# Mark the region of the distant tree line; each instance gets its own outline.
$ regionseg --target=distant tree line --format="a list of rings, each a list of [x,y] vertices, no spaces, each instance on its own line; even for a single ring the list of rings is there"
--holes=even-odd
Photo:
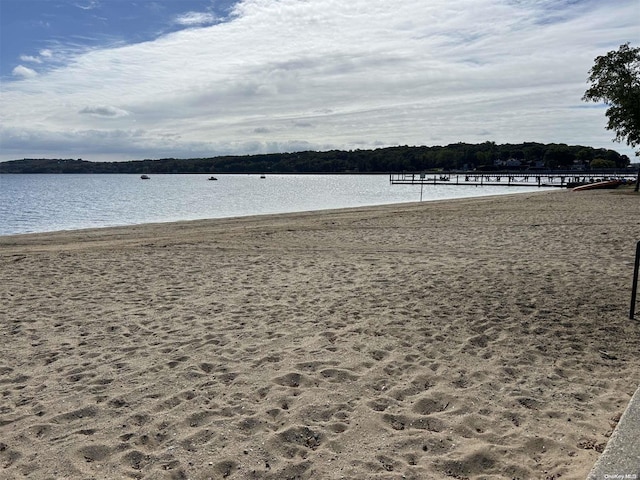
[[[497,170],[574,169],[583,170],[609,168],[626,168],[631,161],[628,157],[610,149],[560,144],[529,143],[496,145],[493,141],[480,144],[457,143],[446,146],[401,146],[367,150],[333,150],[321,152],[311,151],[240,156],[223,156],[207,158],[141,160],[117,162],[93,162],[80,159],[24,159],[0,163],[0,173],[110,173],[114,174],[195,173],[211,174],[216,173],[383,173],[409,171],[416,172],[431,170]]]

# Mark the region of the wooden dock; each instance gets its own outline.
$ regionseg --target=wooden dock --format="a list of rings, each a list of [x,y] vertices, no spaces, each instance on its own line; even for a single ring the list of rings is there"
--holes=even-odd
[[[604,180],[614,180],[634,181],[636,173],[618,172],[561,172],[557,171],[535,172],[473,172],[466,172],[391,173],[389,182],[393,185],[439,185],[494,186],[535,187],[549,187],[568,188]]]

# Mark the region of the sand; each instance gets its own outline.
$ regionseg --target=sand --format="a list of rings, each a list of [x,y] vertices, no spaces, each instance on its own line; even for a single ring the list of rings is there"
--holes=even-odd
[[[0,473],[1,479],[447,479],[585,479],[640,381],[640,322],[628,319],[635,248],[640,236],[639,198],[631,189],[611,191],[535,193],[453,201],[30,235],[0,237]]]

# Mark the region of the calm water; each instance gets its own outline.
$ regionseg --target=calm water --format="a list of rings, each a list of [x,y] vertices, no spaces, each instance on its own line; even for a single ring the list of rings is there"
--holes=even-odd
[[[388,175],[268,175],[263,180],[257,175],[217,175],[218,181],[208,181],[208,175],[152,175],[150,180],[141,180],[138,175],[48,175],[44,174],[0,175],[0,235],[15,234],[186,220],[281,213],[420,201],[420,185],[390,185]],[[422,196],[423,201],[534,191],[539,189],[530,187],[510,187],[436,186],[424,186]]]

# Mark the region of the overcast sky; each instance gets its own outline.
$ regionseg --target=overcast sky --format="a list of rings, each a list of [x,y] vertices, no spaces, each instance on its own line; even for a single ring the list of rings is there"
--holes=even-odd
[[[611,141],[615,134],[607,130],[604,106],[581,102],[594,58],[627,43],[640,45],[640,2],[636,0],[174,0],[0,0],[0,160],[27,158],[81,158],[94,161],[174,157],[179,158],[307,150],[366,149],[396,145],[445,145],[458,142],[483,143],[553,142],[611,148],[636,159],[628,146]]]

